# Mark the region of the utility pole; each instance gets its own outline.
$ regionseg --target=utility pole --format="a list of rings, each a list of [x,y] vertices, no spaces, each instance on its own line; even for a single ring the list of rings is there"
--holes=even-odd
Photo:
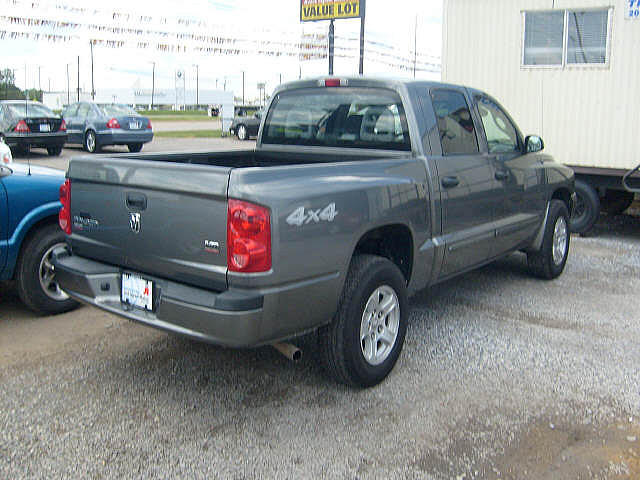
[[[67,105],[71,104],[70,103],[70,86],[69,69],[69,65],[67,62],[66,66],[67,80]]]
[[[242,105],[246,104],[245,103],[245,73],[246,72],[242,71]]]
[[[91,90],[92,100],[96,99],[95,98],[94,79],[94,70],[93,49],[93,41],[90,40],[91,60]]]
[[[78,103],[80,100],[80,96],[79,98],[80,92],[80,84],[79,86],[80,73],[79,69],[80,63],[80,57],[78,54],[77,59],[77,99]]]
[[[152,83],[151,102],[151,110],[153,110],[154,104],[154,100],[155,80],[155,67],[156,63],[155,62],[151,62],[153,66],[152,67]]]
[[[361,20],[360,31],[360,45],[359,68],[359,74],[363,75],[364,51],[364,46],[365,22],[366,4],[366,0],[361,0],[361,15],[360,22]]]
[[[334,24],[334,20],[331,18],[329,26],[329,43],[328,47],[329,51],[328,53],[329,61],[329,75],[333,75],[334,71],[334,39],[335,35]]]
[[[279,77],[279,85],[283,84],[282,83],[282,75],[280,72]]]
[[[227,78],[225,75],[224,79],[223,90],[226,91],[226,88]]]
[[[196,68],[196,111],[199,104],[199,65],[195,64],[192,65]]]
[[[38,66],[38,90],[41,91],[41,66]]]

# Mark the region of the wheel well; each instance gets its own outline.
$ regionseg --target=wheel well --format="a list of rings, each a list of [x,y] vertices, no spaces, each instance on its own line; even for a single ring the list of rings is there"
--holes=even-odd
[[[40,229],[50,225],[56,225],[58,220],[56,216],[50,216],[42,219],[32,225],[26,233],[21,243],[20,248],[16,261],[16,266],[18,265],[24,252],[24,247],[32,236]],[[16,269],[14,267],[13,277],[15,277]]]
[[[570,215],[573,207],[571,199],[571,195],[569,190],[565,188],[561,188],[553,192],[552,199],[560,200],[564,202]]]
[[[369,254],[381,256],[386,258],[393,262],[400,269],[408,284],[411,277],[413,256],[413,240],[410,230],[404,225],[397,224],[377,228],[368,232],[361,238],[356,246],[354,254]]]

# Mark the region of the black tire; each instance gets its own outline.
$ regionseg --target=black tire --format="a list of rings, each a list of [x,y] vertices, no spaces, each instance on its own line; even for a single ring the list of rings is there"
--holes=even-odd
[[[610,215],[618,215],[623,213],[626,209],[630,207],[634,200],[634,193],[625,191],[608,189],[606,192],[604,197],[601,202],[601,210]]]
[[[528,265],[532,273],[537,277],[549,280],[556,278],[561,274],[565,267],[568,256],[570,244],[570,237],[569,216],[567,207],[565,203],[559,200],[551,200],[541,249],[537,252],[531,251],[527,253]],[[564,237],[566,241],[565,246],[562,252],[562,256],[554,257],[554,240],[556,237],[556,225],[561,229],[564,222]]]
[[[242,141],[247,140],[248,140],[249,137],[247,129],[245,125],[241,124],[237,126],[236,131],[237,138]]]
[[[62,153],[63,147],[61,146],[55,146],[51,147],[47,147],[47,152],[49,156],[58,156]]]
[[[65,241],[65,235],[57,224],[49,224],[30,233],[23,243],[17,264],[15,277],[19,296],[29,309],[42,314],[59,314],[70,310],[76,307],[77,303],[60,291],[55,282],[55,273],[47,291],[41,281],[41,268],[51,273],[51,270],[46,269],[45,257],[54,246],[61,244]]]
[[[137,153],[141,151],[143,147],[143,144],[141,143],[136,143],[132,144],[129,144],[127,145],[129,152],[133,153]]]
[[[88,130],[85,134],[83,147],[87,152],[91,153],[95,153],[99,151],[99,148],[97,140],[96,133],[92,130]]]
[[[597,193],[594,188],[585,182],[580,180],[575,180],[575,189],[577,197],[577,201],[572,213],[571,222],[571,231],[577,233],[586,233],[591,229],[599,217],[600,211],[600,201]]]
[[[17,145],[13,147],[12,153],[15,152],[15,155],[25,156],[29,155],[29,154],[31,150],[31,146],[28,144],[24,145]]]
[[[323,364],[328,373],[338,381],[354,387],[371,387],[381,382],[392,370],[401,352],[406,332],[408,313],[407,288],[405,279],[395,264],[385,258],[372,255],[357,255],[352,259],[338,307],[337,313],[330,324],[321,328],[318,335],[319,353]],[[361,326],[364,322],[364,316],[367,303],[374,295],[378,288],[390,288],[396,296],[399,313],[395,318],[397,323],[395,338],[391,345],[386,347],[387,352],[380,364],[372,365],[365,357],[365,343],[369,334],[361,335]],[[382,328],[382,324],[389,322],[394,309],[384,316],[372,316],[382,323],[376,328]],[[376,349],[382,343],[375,339]],[[378,329],[369,327],[369,331],[373,333]]]

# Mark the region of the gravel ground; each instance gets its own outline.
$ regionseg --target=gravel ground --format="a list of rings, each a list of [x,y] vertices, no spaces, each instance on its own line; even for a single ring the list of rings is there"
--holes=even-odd
[[[0,285],[0,478],[343,478],[490,479],[640,478],[640,315],[637,309],[637,293],[640,289],[640,217],[622,216],[601,219],[592,237],[573,237],[569,262],[563,275],[551,283],[529,277],[523,255],[518,254],[414,296],[404,351],[389,379],[371,390],[354,390],[332,383],[315,363],[313,337],[300,341],[305,354],[299,363],[291,363],[272,349],[228,350],[173,337],[87,307],[57,317],[35,318],[19,304],[11,285]]]

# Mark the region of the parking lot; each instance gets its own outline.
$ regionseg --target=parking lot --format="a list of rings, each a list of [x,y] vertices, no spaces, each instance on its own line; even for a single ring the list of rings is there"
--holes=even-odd
[[[525,255],[518,254],[413,296],[404,353],[388,379],[374,389],[356,390],[333,383],[316,364],[314,336],[302,338],[303,360],[294,364],[269,347],[252,350],[229,350],[167,335],[86,306],[58,317],[36,317],[21,304],[12,285],[0,283],[0,478],[344,478],[489,479],[640,478],[640,316],[636,302],[640,284],[640,212],[636,207],[635,214],[601,218],[590,237],[573,236],[570,255],[564,274],[552,282],[536,280],[527,273]],[[254,143],[227,139],[155,139],[143,151],[207,150],[251,147]],[[65,149],[61,157],[52,158],[35,149],[28,157],[34,164],[65,168],[70,157],[84,153],[79,149]],[[103,152],[126,152],[126,147],[109,147]]]

